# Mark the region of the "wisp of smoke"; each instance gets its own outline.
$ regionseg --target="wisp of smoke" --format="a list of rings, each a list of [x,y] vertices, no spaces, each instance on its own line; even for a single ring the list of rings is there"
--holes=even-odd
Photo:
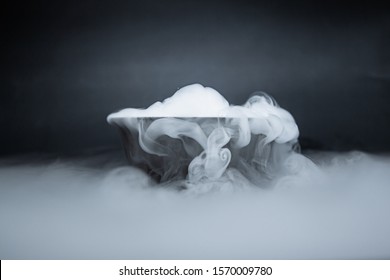
[[[116,152],[96,153],[92,156],[67,159],[10,158],[0,160],[0,259],[388,259],[390,255],[390,158],[386,156],[375,156],[357,152],[343,154],[313,153],[302,155],[296,150],[298,129],[291,115],[280,107],[267,95],[254,96],[243,106],[230,106],[225,99],[214,90],[196,84],[179,90],[174,96],[145,110],[129,109],[110,115],[107,120],[120,128],[130,166]]]
[[[299,173],[302,165],[315,167],[310,161],[296,152],[298,133],[298,128],[291,114],[279,107],[271,97],[263,93],[253,96],[242,106],[231,106],[216,90],[197,84],[182,87],[171,97],[162,102],[158,102],[146,109],[126,109],[108,116],[108,122],[119,127],[128,159],[132,165],[143,169],[159,182],[194,192],[226,189],[230,186],[246,186],[267,187],[271,185],[277,185],[279,180]]]

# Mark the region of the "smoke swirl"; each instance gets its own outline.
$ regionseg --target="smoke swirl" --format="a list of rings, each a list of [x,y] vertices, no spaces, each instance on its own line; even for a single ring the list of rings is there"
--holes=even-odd
[[[120,128],[126,153],[130,163],[144,170],[157,181],[166,183],[181,181],[181,187],[186,188],[190,185],[210,183],[220,180],[227,180],[233,171],[239,177],[243,177],[254,185],[263,186],[276,178],[290,174],[299,172],[299,166],[309,160],[302,156],[296,158],[294,147],[297,147],[299,131],[291,114],[278,106],[274,99],[263,93],[253,96],[242,106],[230,105],[216,90],[196,84],[182,88],[171,97],[162,102],[158,102],[146,109],[126,109],[108,116],[108,122]]]

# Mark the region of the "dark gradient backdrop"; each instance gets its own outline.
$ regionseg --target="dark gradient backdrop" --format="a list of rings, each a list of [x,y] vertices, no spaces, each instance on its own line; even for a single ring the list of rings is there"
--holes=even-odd
[[[363,3],[350,2],[298,3],[275,1],[162,1],[140,0],[136,1],[30,1],[26,3],[11,1],[1,4],[1,45],[0,154],[48,151],[61,153],[76,152],[86,148],[119,146],[119,136],[106,122],[107,113],[126,107],[145,107],[174,93],[178,87],[197,82],[216,88],[232,103],[242,104],[253,91],[260,90],[268,92],[295,117],[301,132],[301,142],[304,148],[343,150],[390,151],[390,54],[390,11],[374,1]]]

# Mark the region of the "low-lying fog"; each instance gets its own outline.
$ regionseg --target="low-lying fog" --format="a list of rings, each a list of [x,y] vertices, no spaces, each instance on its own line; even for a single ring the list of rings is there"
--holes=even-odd
[[[266,189],[241,186],[242,182],[237,181],[236,187],[201,193],[176,190],[156,185],[141,171],[127,165],[120,153],[106,153],[74,159],[54,159],[49,157],[7,158],[0,161],[0,259],[267,259],[381,259],[390,257],[390,157],[353,152],[344,154],[312,153],[307,156],[320,166],[320,172],[302,177],[288,177],[276,188]]]

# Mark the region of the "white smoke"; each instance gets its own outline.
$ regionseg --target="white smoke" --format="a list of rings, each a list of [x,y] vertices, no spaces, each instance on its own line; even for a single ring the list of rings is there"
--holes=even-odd
[[[302,155],[296,151],[298,129],[291,115],[280,107],[267,95],[254,96],[243,106],[231,106],[214,90],[196,84],[183,89],[162,103],[156,103],[146,110],[128,109],[109,116],[108,121],[120,128],[129,164],[125,162],[115,153],[97,153],[93,156],[70,159],[9,158],[0,161],[0,259],[374,259],[390,257],[390,157],[370,155],[358,152],[342,154],[316,153]]]
[[[295,174],[300,171],[295,167],[303,165],[309,166],[310,162],[295,152],[294,148],[297,144],[298,128],[291,114],[279,107],[271,97],[263,93],[253,96],[242,106],[231,106],[216,90],[197,84],[184,87],[162,102],[158,102],[146,109],[126,109],[108,116],[108,122],[116,126],[120,129],[128,158],[131,164],[143,169],[160,182],[172,182],[178,186],[178,180],[182,180],[181,187],[193,191],[203,191],[205,185],[214,186],[217,181],[229,181],[230,175],[234,173],[234,184],[238,184],[237,177],[242,178],[259,187],[264,187],[283,176]]]
[[[238,180],[240,185],[235,185],[229,180],[215,183],[210,192],[205,192],[201,195],[176,190],[156,183],[143,172],[120,161],[116,164],[106,164],[118,158],[111,153],[88,159],[45,161],[38,163],[32,160],[2,160],[0,170],[0,259],[9,259],[203,259],[355,259],[388,258],[390,250],[390,187],[390,157],[373,156],[360,153],[349,153],[344,155],[316,154],[310,155],[320,168],[320,173],[307,169],[307,176],[291,176],[279,182],[282,187],[271,189],[253,188],[251,183],[243,181],[233,171],[227,175]],[[218,186],[225,191],[217,191]]]

